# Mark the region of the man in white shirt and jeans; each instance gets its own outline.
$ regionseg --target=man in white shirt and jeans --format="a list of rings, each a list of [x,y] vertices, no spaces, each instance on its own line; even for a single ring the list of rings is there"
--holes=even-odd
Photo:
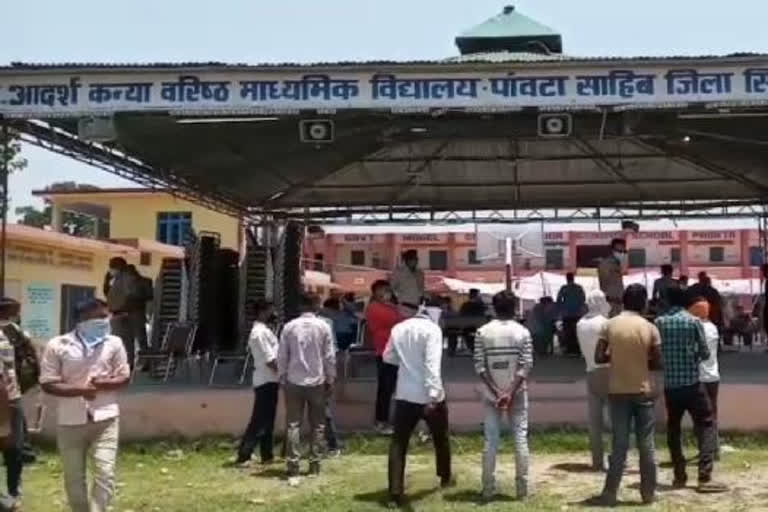
[[[412,317],[396,325],[393,329],[383,356],[384,362],[398,366],[398,376],[395,394],[394,432],[392,436],[389,454],[389,494],[393,503],[400,506],[403,502],[404,476],[409,440],[418,422],[424,419],[432,436],[435,450],[437,474],[443,488],[452,485],[450,444],[448,428],[448,413],[441,375],[441,364],[443,345],[443,336],[441,328],[431,320],[425,310],[418,312],[415,304],[402,303],[400,307],[407,308]]]
[[[278,376],[277,369],[278,339],[267,324],[273,312],[272,304],[262,299],[250,305],[256,318],[251,330],[248,343],[249,350],[253,360],[253,368],[252,381],[254,392],[254,401],[251,418],[240,444],[235,465],[248,465],[257,443],[260,448],[261,464],[270,464],[273,460],[273,432],[278,400]]]
[[[497,453],[499,448],[502,417],[506,415],[512,428],[515,442],[516,492],[518,500],[528,496],[528,468],[529,464],[528,431],[528,409],[527,378],[533,366],[533,346],[530,331],[514,320],[517,303],[516,297],[510,292],[502,292],[494,296],[493,303],[497,318],[486,324],[477,331],[474,354],[475,370],[483,382],[482,391],[485,410],[484,430],[485,440],[483,455],[482,494],[485,501],[491,500],[496,492],[495,474]]]
[[[284,326],[279,343],[277,364],[279,376],[284,388],[287,430],[286,434],[287,464],[288,477],[298,476],[300,456],[300,428],[305,409],[307,409],[311,432],[309,461],[310,476],[319,475],[321,453],[325,440],[325,411],[327,397],[331,394],[336,375],[335,349],[332,329],[326,321],[317,315],[319,308],[319,299],[316,295],[304,293],[300,299],[301,316],[289,322]]]
[[[606,470],[604,451],[603,434],[605,423],[605,412],[608,406],[608,389],[610,374],[609,364],[596,364],[595,359],[595,354],[599,339],[608,321],[608,317],[611,311],[611,305],[607,300],[604,292],[600,290],[593,290],[588,295],[586,301],[588,312],[577,324],[577,338],[581,352],[586,362],[589,430],[592,459],[592,470],[602,472]]]
[[[119,411],[116,392],[129,382],[130,372],[126,351],[121,339],[111,335],[107,305],[102,301],[91,299],[78,304],[76,308],[77,326],[73,332],[54,338],[47,344],[42,358],[40,381],[43,391],[58,398],[58,418],[57,443],[61,457],[67,495],[72,512],[106,512],[114,492],[115,480],[115,465],[118,451]],[[86,456],[89,452],[92,458],[93,484],[89,498],[86,476]]]

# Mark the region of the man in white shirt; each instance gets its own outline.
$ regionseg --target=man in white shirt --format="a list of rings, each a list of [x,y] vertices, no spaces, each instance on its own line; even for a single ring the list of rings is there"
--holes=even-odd
[[[391,279],[391,287],[397,300],[401,304],[419,306],[423,301],[425,290],[425,279],[424,272],[418,266],[419,262],[417,250],[407,250],[402,255],[402,263],[393,271]]]
[[[394,432],[392,436],[389,454],[389,494],[393,504],[401,505],[403,501],[405,465],[409,440],[418,422],[424,419],[432,436],[435,449],[437,474],[441,480],[441,486],[446,487],[452,485],[450,444],[448,428],[448,413],[441,375],[441,364],[443,344],[442,329],[429,318],[425,310],[418,312],[416,307],[409,309],[412,317],[394,326],[382,359],[387,363],[398,366],[398,375],[395,397]]]
[[[474,354],[475,370],[483,382],[482,392],[485,410],[484,432],[485,440],[483,455],[482,494],[485,501],[491,500],[496,491],[495,474],[497,453],[499,448],[502,417],[506,416],[512,428],[515,442],[516,492],[518,500],[528,496],[528,468],[529,464],[528,431],[528,400],[526,380],[533,365],[533,346],[530,331],[514,320],[518,300],[512,293],[502,292],[494,296],[493,303],[497,318],[489,322],[477,331]]]
[[[117,391],[129,382],[130,372],[126,351],[121,339],[111,335],[107,305],[102,301],[91,299],[78,304],[76,308],[77,326],[73,332],[54,338],[47,344],[42,358],[40,381],[43,391],[58,398],[58,419],[57,442],[61,457],[67,495],[72,512],[106,512],[114,492],[115,480],[115,464],[118,450],[119,414]],[[92,458],[93,485],[89,497],[86,474],[86,457],[89,452]]]
[[[236,461],[236,465],[248,465],[257,443],[260,448],[261,464],[270,464],[273,460],[273,432],[278,400],[278,380],[277,365],[278,339],[267,324],[273,313],[273,307],[271,303],[260,299],[251,305],[255,319],[249,338],[248,347],[253,360],[253,368],[252,381],[254,392],[254,402],[250,421],[240,443]]]
[[[300,299],[301,316],[287,323],[282,330],[278,351],[278,374],[283,385],[286,411],[287,433],[286,431],[287,471],[289,477],[298,476],[300,456],[300,428],[305,409],[307,409],[311,432],[309,461],[310,476],[317,476],[319,472],[322,447],[325,441],[325,416],[326,398],[331,394],[336,375],[335,348],[332,330],[328,323],[316,314],[319,309],[319,299],[316,295],[304,293]]]
[[[601,472],[606,470],[604,451],[603,436],[605,422],[605,412],[608,406],[608,384],[610,373],[609,364],[596,364],[595,359],[595,354],[599,339],[607,323],[611,308],[603,291],[599,290],[592,290],[588,295],[586,301],[588,312],[577,324],[577,337],[580,349],[586,362],[587,382],[588,412],[590,443],[593,470]]]
[[[709,351],[709,358],[700,362],[699,379],[704,386],[712,407],[715,429],[715,460],[719,460],[720,452],[720,443],[717,425],[718,413],[718,398],[720,377],[718,355],[720,336],[716,325],[709,320],[710,306],[706,298],[700,297],[693,297],[688,311],[701,321],[704,332],[705,341]]]

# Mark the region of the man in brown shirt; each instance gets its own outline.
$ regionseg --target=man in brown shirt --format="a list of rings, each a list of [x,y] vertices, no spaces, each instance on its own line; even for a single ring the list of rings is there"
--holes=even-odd
[[[627,248],[625,239],[616,239],[611,240],[611,254],[601,260],[598,266],[598,277],[600,289],[605,293],[608,301],[611,305],[611,317],[615,316],[621,311],[622,301],[624,291],[623,274],[627,258]]]
[[[602,494],[590,501],[594,504],[605,506],[616,506],[619,486],[625,466],[631,428],[633,421],[640,455],[641,494],[644,504],[650,504],[655,500],[656,482],[656,468],[654,443],[655,427],[654,402],[656,393],[651,370],[661,368],[660,337],[658,329],[641,315],[647,307],[648,294],[644,286],[636,284],[628,287],[623,295],[623,312],[607,322],[600,336],[596,350],[595,361],[599,364],[610,363],[609,392],[609,404],[613,429],[612,446],[609,469]]]

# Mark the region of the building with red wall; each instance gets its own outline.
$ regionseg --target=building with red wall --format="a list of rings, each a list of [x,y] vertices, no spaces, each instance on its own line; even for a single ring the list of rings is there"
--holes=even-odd
[[[599,257],[605,255],[612,238],[626,238],[628,245],[630,271],[655,270],[663,264],[673,264],[677,274],[685,274],[694,278],[701,270],[721,279],[759,277],[759,267],[765,259],[758,229],[709,230],[693,229],[630,232],[616,231],[545,231],[543,252],[540,256],[520,255],[516,257],[515,275],[529,275],[540,271],[589,273]],[[452,230],[448,226],[419,231],[417,227],[393,229],[389,232],[379,226],[366,233],[361,227],[347,232],[331,229],[307,237],[304,250],[307,267],[329,272],[337,284],[348,291],[365,292],[376,279],[385,278],[398,261],[401,253],[410,249],[418,250],[421,267],[427,272],[427,287],[440,282],[440,277],[449,277],[471,282],[498,282],[504,280],[504,262],[502,257],[478,260],[476,248],[476,234],[470,229]]]

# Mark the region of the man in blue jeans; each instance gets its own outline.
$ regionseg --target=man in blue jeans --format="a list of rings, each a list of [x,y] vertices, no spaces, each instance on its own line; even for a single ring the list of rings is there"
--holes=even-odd
[[[623,311],[606,323],[599,337],[595,358],[597,365],[610,363],[609,388],[609,404],[613,429],[612,450],[609,469],[602,495],[588,500],[588,504],[602,506],[616,506],[618,502],[618,492],[625,467],[631,427],[634,423],[640,457],[641,484],[640,489],[643,504],[652,504],[655,500],[657,473],[654,442],[655,428],[654,403],[657,392],[654,388],[651,370],[661,367],[660,336],[657,328],[641,315],[647,308],[648,291],[640,284],[628,286],[623,296]]]

